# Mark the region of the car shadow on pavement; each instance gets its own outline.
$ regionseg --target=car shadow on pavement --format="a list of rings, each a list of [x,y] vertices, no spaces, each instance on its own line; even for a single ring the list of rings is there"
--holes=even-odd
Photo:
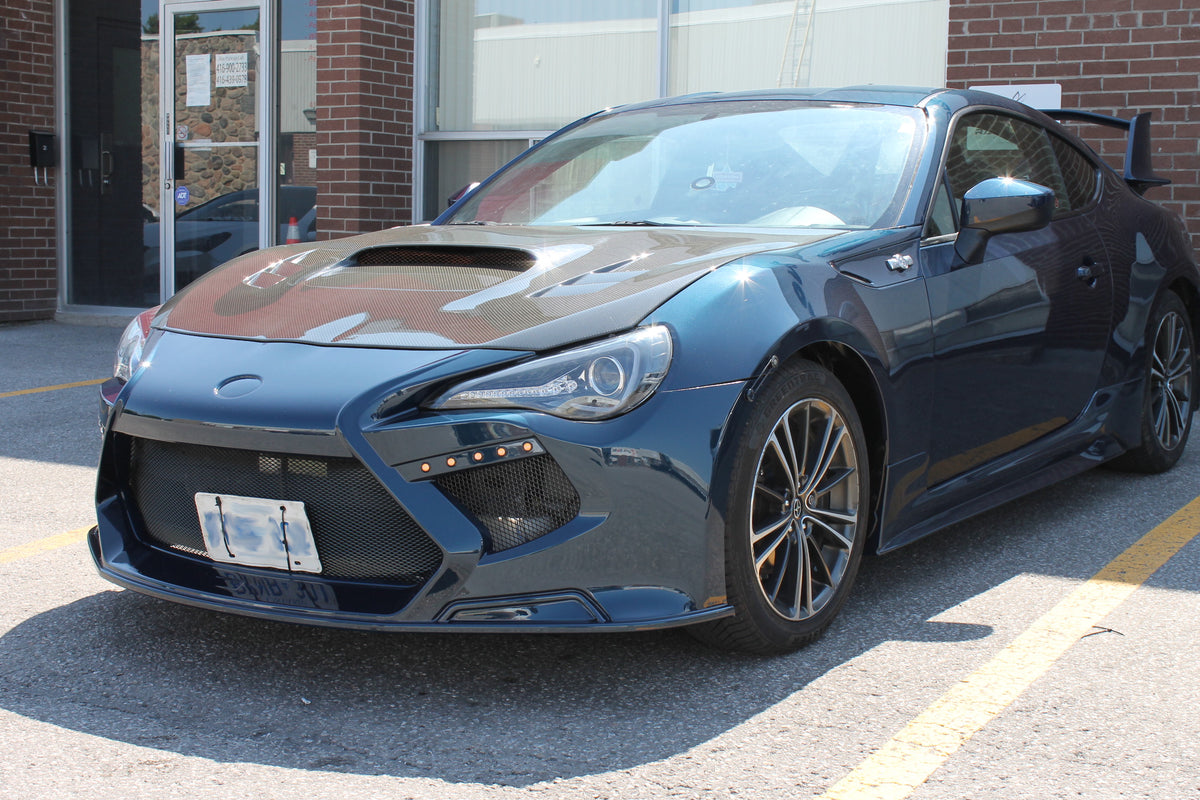
[[[679,631],[615,635],[423,635],[362,633],[279,624],[186,608],[123,591],[104,591],[31,617],[0,638],[0,707],[26,717],[103,738],[223,762],[249,762],[288,768],[516,786],[625,769],[674,757],[725,733],[865,652],[888,641],[953,642],[981,639],[993,632],[989,625],[930,621],[940,613],[1025,573],[1043,573],[1085,580],[1125,546],[1124,539],[1089,549],[1078,527],[1063,537],[1074,516],[1096,516],[1116,482],[1162,481],[1099,471],[1032,495],[885,557],[866,559],[854,594],[832,629],[818,643],[788,656],[766,658],[713,651]],[[1126,537],[1130,543],[1151,526],[1135,523]]]

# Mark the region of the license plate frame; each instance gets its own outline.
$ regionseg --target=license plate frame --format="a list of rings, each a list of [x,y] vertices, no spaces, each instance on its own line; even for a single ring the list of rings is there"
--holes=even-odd
[[[206,549],[210,558],[221,563],[267,568],[289,572],[320,573],[322,568],[310,522],[303,502],[203,492],[196,492],[194,499]]]

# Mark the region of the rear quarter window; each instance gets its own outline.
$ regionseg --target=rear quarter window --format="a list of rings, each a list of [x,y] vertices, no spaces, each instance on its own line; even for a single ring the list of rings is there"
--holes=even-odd
[[[1077,210],[1090,204],[1096,192],[1098,180],[1097,169],[1090,159],[1067,141],[1052,134],[1050,140],[1060,167],[1066,195],[1067,204],[1071,210]]]

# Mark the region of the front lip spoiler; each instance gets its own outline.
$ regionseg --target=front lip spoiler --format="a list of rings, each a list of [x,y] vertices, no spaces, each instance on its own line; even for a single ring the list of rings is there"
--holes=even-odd
[[[267,620],[333,628],[402,633],[538,633],[633,632],[666,629],[715,620],[733,614],[735,609],[725,604],[683,614],[648,620],[549,624],[512,621],[487,622],[405,621],[392,617],[368,614],[291,608],[230,598],[217,598],[213,595],[184,588],[148,577],[130,568],[122,568],[105,561],[101,552],[98,527],[93,527],[86,536],[91,554],[100,576],[119,586],[156,598],[199,608]]]

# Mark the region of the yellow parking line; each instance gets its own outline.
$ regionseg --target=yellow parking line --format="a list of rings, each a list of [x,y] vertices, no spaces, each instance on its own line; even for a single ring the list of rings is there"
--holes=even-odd
[[[1200,532],[1200,498],[1195,499],[1139,540],[1032,625],[988,663],[953,687],[851,772],[822,795],[820,800],[900,800],[909,796],[977,732],[1014,702],[1032,683],[1051,668],[1077,640],[1093,631],[1103,619],[1123,602],[1145,581]]]
[[[91,526],[57,534],[20,545],[0,550],[0,564],[12,562],[84,540]]]
[[[84,381],[40,387],[0,393],[0,399],[23,395],[66,389],[98,385],[104,383],[106,379],[98,379],[94,380]]]

